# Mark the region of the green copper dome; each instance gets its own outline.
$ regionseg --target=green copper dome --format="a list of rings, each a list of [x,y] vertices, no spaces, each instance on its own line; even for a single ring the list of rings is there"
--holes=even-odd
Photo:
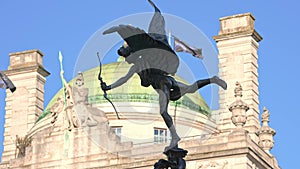
[[[112,90],[107,91],[108,96],[112,102],[131,102],[154,103],[158,103],[158,95],[152,87],[145,88],[140,85],[140,79],[138,75],[134,75],[128,82],[119,87]],[[103,97],[103,93],[100,88],[100,84],[98,79],[99,67],[96,67],[84,72],[83,71],[84,82],[84,86],[89,89],[88,102],[92,104],[106,103],[108,101]],[[200,94],[197,92],[193,94],[188,94],[183,97],[179,100],[175,102],[170,101],[170,105],[173,105],[173,107],[176,103],[178,107],[182,107],[188,109],[201,113],[208,116],[211,112],[208,106]],[[116,81],[121,77],[125,76],[131,66],[126,62],[118,58],[118,62],[107,64],[102,66],[102,75],[103,79],[108,85]],[[51,100],[46,108],[46,110],[50,108],[55,102],[58,96],[62,94],[62,90],[60,90]],[[76,86],[75,83],[77,77],[76,77],[70,81],[71,86]],[[176,80],[186,83],[181,77],[175,76]]]

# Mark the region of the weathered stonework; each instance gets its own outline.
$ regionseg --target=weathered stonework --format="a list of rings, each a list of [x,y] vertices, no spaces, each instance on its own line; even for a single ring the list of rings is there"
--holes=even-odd
[[[5,120],[6,120],[5,126],[4,139],[4,150],[2,156],[2,161],[5,162],[9,161],[11,159],[15,158],[15,148],[16,135],[24,137],[28,131],[33,125],[38,116],[43,112],[44,106],[44,84],[46,80],[45,77],[49,75],[50,73],[44,69],[42,62],[43,54],[38,50],[30,50],[26,51],[20,52],[10,54],[10,64],[7,71],[4,71],[14,83],[17,88],[17,90],[13,93],[7,91],[6,104],[5,110],[6,110]]]
[[[250,108],[247,113],[248,115],[246,127],[253,139],[258,143],[258,139],[255,133],[259,126],[259,117],[258,119],[259,112],[258,71],[258,54],[257,56],[258,42],[263,38],[254,30],[254,22],[255,18],[249,13],[220,18],[221,27],[218,36],[213,37],[217,43],[219,54],[218,56],[219,60],[219,76],[226,81],[228,85],[228,90],[219,90],[220,99],[219,101],[220,107],[219,111],[220,115],[219,131],[224,132],[229,132],[235,127],[231,122],[231,114],[228,110],[229,105],[235,100],[232,94],[234,90],[234,85],[238,80],[244,88],[244,99]]]
[[[261,128],[259,128],[256,134],[259,136],[259,143],[258,143],[260,147],[264,149],[265,151],[271,155],[270,150],[273,148],[274,144],[273,136],[276,134],[276,131],[270,127],[269,128],[268,122],[269,124],[269,118],[270,114],[268,110],[264,107],[264,112],[262,114],[262,124]]]

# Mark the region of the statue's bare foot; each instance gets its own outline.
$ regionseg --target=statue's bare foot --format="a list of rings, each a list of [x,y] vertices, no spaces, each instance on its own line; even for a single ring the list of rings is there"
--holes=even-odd
[[[215,83],[221,87],[225,90],[227,89],[227,83],[223,80],[218,77],[219,76],[214,76],[213,78],[212,76],[211,82]]]
[[[164,152],[168,152],[166,151],[170,150],[174,148],[177,148],[178,146],[178,142],[181,140],[180,137],[176,136],[178,137],[172,138],[172,139],[169,146],[165,147],[165,148]]]

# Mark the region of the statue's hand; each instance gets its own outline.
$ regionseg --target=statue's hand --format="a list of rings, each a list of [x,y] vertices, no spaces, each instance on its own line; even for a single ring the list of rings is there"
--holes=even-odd
[[[102,82],[101,85],[102,90],[105,91],[112,89],[111,88],[110,84],[108,87],[105,82]]]

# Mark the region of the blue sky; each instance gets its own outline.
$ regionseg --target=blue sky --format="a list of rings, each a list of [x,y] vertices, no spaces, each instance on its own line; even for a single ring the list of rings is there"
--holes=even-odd
[[[300,149],[298,132],[299,128],[298,123],[300,116],[298,105],[300,92],[298,88],[300,84],[298,43],[300,23],[298,18],[300,9],[300,5],[296,0],[280,1],[261,0],[243,1],[221,1],[213,0],[209,1],[187,0],[153,0],[163,12],[181,17],[195,25],[206,35],[215,48],[215,43],[211,36],[217,35],[219,28],[219,17],[242,13],[250,12],[256,17],[255,27],[264,39],[260,42],[259,53],[259,84],[261,111],[264,105],[269,109],[271,116],[270,126],[276,130],[275,145],[271,152],[276,156],[281,167],[290,169],[297,168]],[[20,1],[12,0],[8,1],[0,1],[0,70],[6,70],[9,64],[9,53],[32,49],[40,49],[44,54],[44,66],[51,74],[46,81],[45,106],[61,86],[56,85],[59,81],[59,67],[57,57],[58,50],[62,50],[64,55],[65,73],[66,79],[70,80],[73,75],[73,67],[82,48],[86,42],[95,32],[108,23],[121,17],[133,14],[154,11],[145,0],[123,0],[99,1],[93,0],[87,1],[51,0],[40,1],[36,0]],[[0,142],[3,142],[4,110],[5,90],[0,90]],[[0,147],[1,152],[4,147]]]

